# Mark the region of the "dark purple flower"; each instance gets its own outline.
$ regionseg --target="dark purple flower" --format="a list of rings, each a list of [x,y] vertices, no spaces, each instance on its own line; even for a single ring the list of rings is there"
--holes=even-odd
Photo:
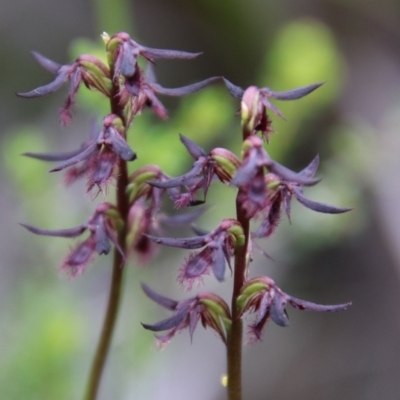
[[[262,222],[256,232],[252,233],[252,237],[257,238],[264,238],[272,234],[279,221],[282,206],[290,221],[291,200],[293,195],[301,204],[313,211],[330,214],[335,214],[344,213],[353,209],[338,207],[310,200],[304,196],[302,186],[299,182],[281,179],[275,174],[270,173],[264,176],[266,190],[265,205],[260,214],[264,215]],[[313,177],[319,165],[319,157],[317,156],[306,168],[298,173],[298,175],[309,178]]]
[[[75,247],[68,256],[64,259],[61,269],[72,277],[79,275],[83,272],[85,268],[93,259],[95,253],[100,254],[108,254],[111,249],[111,242],[124,257],[122,250],[119,245],[117,239],[117,226],[119,222],[119,215],[115,207],[108,203],[102,203],[97,207],[95,212],[88,221],[76,227],[72,228],[57,230],[45,230],[24,224],[20,224],[31,232],[39,235],[71,238],[79,236],[85,231],[89,231],[89,237]]]
[[[276,92],[266,87],[262,88],[259,88],[252,86],[245,90],[240,87],[235,85],[225,78],[223,78],[225,84],[229,92],[233,97],[241,99],[241,109],[242,117],[249,125],[250,134],[260,131],[263,137],[268,141],[269,139],[269,133],[273,131],[270,126],[271,121],[266,112],[270,108],[277,116],[284,118],[281,112],[270,102],[270,98],[278,100],[295,100],[303,97],[312,92],[324,83],[318,83],[284,92]]]
[[[61,65],[50,60],[36,52],[32,52],[33,56],[40,65],[50,72],[56,75],[55,80],[48,84],[37,88],[29,92],[21,93],[16,94],[21,97],[31,98],[40,97],[52,93],[60,88],[68,80],[70,85],[68,96],[64,106],[60,112],[62,124],[69,125],[71,118],[71,108],[74,102],[74,99],[79,88],[80,83],[83,82],[88,88],[98,90],[106,96],[110,98],[111,82],[110,70],[99,60],[95,57],[90,55],[80,55],[73,64]]]
[[[148,181],[153,186],[162,189],[176,189],[168,194],[174,202],[176,208],[181,208],[201,204],[205,202],[207,193],[214,176],[217,176],[224,184],[229,184],[233,176],[240,165],[240,161],[234,154],[227,150],[222,148],[215,148],[209,154],[194,142],[180,134],[180,139],[188,151],[195,160],[191,170],[187,173],[178,177],[172,178],[166,178],[164,174],[163,179]],[[198,191],[203,191],[203,200],[196,199],[196,195]],[[180,189],[184,190],[183,194]]]
[[[113,114],[109,114],[103,120],[103,126],[100,132],[96,131],[92,134],[90,139],[83,144],[79,150],[71,152],[47,154],[25,153],[24,155],[34,158],[46,161],[61,161],[61,163],[49,171],[51,172],[60,171],[70,167],[74,167],[67,172],[66,182],[70,183],[83,175],[88,175],[88,192],[95,186],[101,189],[115,176],[115,172],[120,158],[126,161],[132,161],[136,159],[136,154],[129,147],[124,137],[124,130],[122,122],[120,118]],[[79,163],[82,164],[78,167],[74,166]]]
[[[168,331],[165,335],[156,335],[158,342],[159,348],[163,349],[178,332],[188,328],[191,340],[192,341],[194,330],[200,320],[204,328],[210,327],[216,332],[224,343],[226,343],[226,334],[231,325],[231,317],[229,308],[223,299],[212,293],[207,292],[199,293],[196,297],[181,301],[175,301],[160,295],[155,292],[143,283],[142,287],[147,296],[163,307],[173,311],[173,316],[157,323],[153,325],[146,324],[142,324],[145,329],[155,332]]]
[[[218,281],[223,281],[225,273],[226,261],[231,270],[230,258],[233,254],[236,247],[244,245],[244,238],[241,226],[235,219],[227,219],[222,221],[218,227],[212,231],[206,234],[189,238],[168,238],[145,235],[155,243],[179,248],[190,249],[199,249],[205,247],[201,251],[192,253],[181,269],[178,280],[183,284],[187,285],[188,289],[191,289],[193,285],[201,280],[203,275],[207,274],[211,270]]]
[[[306,174],[298,173],[294,172],[273,160],[269,156],[263,146],[262,140],[256,136],[252,135],[245,140],[243,144],[243,150],[244,154],[242,164],[238,169],[231,182],[240,189],[239,197],[243,207],[247,212],[248,216],[251,217],[266,207],[269,203],[267,186],[265,180],[265,169],[267,169],[284,182],[292,182],[301,185],[309,186],[314,185],[320,181]]]
[[[273,280],[264,276],[251,279],[244,285],[237,300],[237,305],[240,317],[247,312],[253,312],[257,313],[255,322],[249,326],[250,337],[250,341],[261,340],[262,331],[266,323],[271,319],[278,325],[284,327],[289,325],[289,322],[286,307],[288,303],[294,308],[301,310],[324,312],[336,312],[346,310],[351,304],[351,302],[338,305],[321,305],[296,298],[285,293],[277,286]]]
[[[155,82],[154,72],[150,68],[146,74],[140,69],[137,62],[139,56],[145,57],[151,64],[156,59],[193,59],[203,53],[192,53],[181,51],[148,48],[139,44],[130,38],[129,34],[122,32],[112,35],[107,44],[107,49],[114,61],[113,74],[113,78],[116,82],[120,77],[124,77],[123,87],[120,93],[121,103],[132,109],[128,121],[135,115],[139,113],[147,106],[151,108],[160,118],[165,119],[168,115],[166,109],[156,96],[156,93],[169,96],[181,96],[194,93],[200,90],[206,86],[221,79],[220,77],[213,77],[194,84],[178,88],[169,89],[163,87]]]

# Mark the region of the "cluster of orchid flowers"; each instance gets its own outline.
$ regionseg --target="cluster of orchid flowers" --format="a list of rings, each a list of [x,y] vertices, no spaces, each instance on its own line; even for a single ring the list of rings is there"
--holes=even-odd
[[[193,93],[216,81],[222,80],[232,96],[241,99],[242,128],[249,133],[242,147],[242,160],[227,149],[215,148],[208,152],[181,134],[181,141],[194,160],[191,170],[180,177],[170,177],[155,164],[139,168],[130,175],[125,194],[128,198],[129,212],[127,221],[123,221],[115,206],[107,202],[101,203],[86,223],[74,228],[50,231],[23,224],[30,231],[36,234],[72,238],[88,232],[89,236],[76,246],[62,263],[62,269],[72,276],[80,275],[96,254],[108,254],[113,245],[124,259],[133,253],[143,262],[148,262],[155,251],[155,243],[196,251],[190,254],[179,273],[179,281],[189,289],[211,271],[218,281],[223,281],[226,274],[226,265],[232,271],[231,260],[237,249],[247,243],[241,224],[236,219],[225,219],[210,233],[194,227],[197,236],[189,238],[171,238],[161,237],[163,226],[189,225],[204,212],[204,208],[182,214],[168,216],[162,213],[162,199],[166,194],[178,209],[205,203],[208,190],[214,178],[239,190],[239,201],[249,219],[261,219],[260,225],[251,235],[251,240],[270,237],[278,224],[282,208],[290,219],[290,204],[293,196],[306,207],[318,212],[334,214],[351,210],[312,201],[304,196],[302,188],[317,184],[319,179],[314,178],[319,162],[318,156],[303,171],[295,172],[272,160],[263,146],[263,138],[268,142],[271,130],[268,109],[282,117],[280,111],[271,103],[271,99],[294,100],[309,94],[322,84],[316,84],[285,92],[275,92],[267,88],[251,87],[245,90],[220,77],[214,77],[181,88],[167,89],[156,83],[152,69],[142,70],[138,64],[139,56],[144,58],[151,67],[155,59],[192,59],[201,54],[145,47],[132,40],[127,33],[118,33],[111,37],[105,36],[108,66],[94,56],[81,55],[72,64],[60,65],[36,53],[32,53],[38,63],[56,76],[53,82],[18,96],[30,98],[48,95],[69,81],[69,92],[60,116],[62,123],[69,125],[71,118],[71,108],[81,83],[111,99],[117,97],[123,116],[112,113],[104,117],[101,127],[94,127],[88,140],[75,152],[48,154],[25,153],[26,156],[58,163],[51,171],[66,170],[66,182],[70,183],[86,175],[88,190],[97,189],[103,192],[118,176],[120,163],[134,161],[137,154],[127,145],[126,132],[134,117],[148,107],[161,118],[167,118],[167,111],[156,95],[179,96]],[[179,302],[163,297],[144,285],[144,292],[154,301],[173,312],[173,316],[153,325],[143,324],[144,328],[157,332],[168,332],[157,339],[164,346],[179,331],[188,328],[191,337],[199,319],[203,325],[216,331],[225,343],[231,322],[231,313],[225,301],[214,293],[204,292],[190,299]],[[262,329],[269,319],[284,327],[288,324],[286,309],[287,302],[297,309],[320,311],[341,311],[349,305],[323,306],[294,298],[281,291],[269,277],[247,279],[237,300],[240,319],[247,312],[256,312],[256,320],[250,327],[253,338],[260,339]],[[118,232],[126,225],[126,255],[118,243]]]

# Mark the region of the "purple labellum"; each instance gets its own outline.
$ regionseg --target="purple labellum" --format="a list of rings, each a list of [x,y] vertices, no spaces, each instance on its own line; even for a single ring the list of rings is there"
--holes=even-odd
[[[225,256],[223,248],[223,242],[224,238],[222,236],[218,241],[217,245],[216,246],[212,251],[212,269],[213,273],[217,280],[221,282],[224,280],[225,270]]]
[[[106,129],[105,136],[106,143],[110,146],[111,150],[116,154],[122,159],[126,161],[132,161],[136,159],[136,155],[130,148],[123,137],[121,136],[115,128],[109,127],[111,128]]]
[[[275,292],[271,302],[270,309],[270,314],[271,318],[276,324],[280,326],[285,327],[289,325],[289,321],[287,317],[286,311],[285,309],[287,301],[285,297],[280,295],[279,293]]]
[[[125,77],[129,77],[133,76],[136,71],[137,61],[137,57],[139,53],[137,49],[131,46],[130,42],[124,42],[119,49],[119,54],[117,59],[118,65],[115,69],[117,72],[117,70]]]
[[[237,171],[231,182],[231,184],[238,187],[246,184],[250,183],[260,169],[259,166],[259,161],[257,157],[250,157],[246,161]]]
[[[206,273],[207,273],[212,263],[212,252],[209,247],[207,247],[201,251],[197,253],[190,254],[186,265],[181,268],[180,276],[179,280],[184,284],[187,279],[191,287],[193,280],[200,277]]]
[[[103,226],[99,224],[95,227],[94,237],[96,245],[95,249],[96,251],[99,255],[103,254],[107,254],[109,253],[111,249],[111,245],[107,234]]]

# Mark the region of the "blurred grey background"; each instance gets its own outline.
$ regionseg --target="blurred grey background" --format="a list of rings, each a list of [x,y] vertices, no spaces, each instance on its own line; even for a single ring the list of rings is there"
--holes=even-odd
[[[78,225],[95,209],[90,195],[85,195],[84,183],[65,188],[60,175],[46,174],[50,166],[19,156],[26,151],[54,151],[75,149],[87,136],[92,116],[106,113],[106,101],[81,87],[71,128],[60,128],[58,114],[66,92],[65,88],[45,98],[30,100],[16,98],[15,91],[26,91],[50,81],[51,76],[35,63],[29,52],[33,49],[60,63],[70,63],[80,52],[102,52],[101,32],[128,31],[138,42],[154,47],[205,52],[197,61],[160,61],[157,65],[157,78],[166,88],[183,85],[214,75],[223,75],[242,87],[252,84],[283,90],[319,81],[327,82],[316,93],[294,103],[277,104],[289,121],[276,120],[269,150],[274,158],[294,169],[301,169],[319,152],[322,161],[319,176],[325,177],[319,185],[305,192],[312,199],[355,208],[351,213],[338,216],[318,215],[294,203],[291,226],[285,217],[273,238],[261,245],[275,262],[256,254],[250,275],[270,275],[284,291],[301,298],[326,304],[353,301],[353,306],[343,314],[310,314],[289,309],[291,326],[284,329],[268,324],[261,343],[244,346],[244,398],[250,400],[400,399],[400,282],[400,183],[400,2],[392,0],[283,0],[279,1],[241,0],[179,0],[0,1],[0,118],[1,162],[0,321],[0,398],[6,400],[80,399],[102,321],[110,278],[110,258],[101,256],[79,277],[70,281],[57,269],[73,242],[55,238],[34,237],[17,225],[21,221],[50,229]],[[226,398],[220,379],[225,375],[224,347],[213,333],[197,329],[192,345],[185,331],[162,352],[155,350],[152,334],[141,329],[139,321],[151,323],[168,316],[141,293],[139,282],[144,281],[158,291],[178,299],[190,296],[176,283],[177,270],[188,253],[163,249],[149,266],[138,266],[135,259],[130,263],[117,330],[98,399],[206,400]],[[190,168],[190,160],[177,138],[180,132],[199,142],[208,150],[221,145],[240,153],[240,123],[235,114],[239,106],[220,85],[178,101],[165,99],[171,120],[162,123],[147,112],[136,119],[131,130],[130,143],[139,156],[138,165],[157,162],[173,176]],[[234,190],[217,184],[211,188],[208,200],[213,206],[198,224],[211,230],[219,219],[234,216]],[[209,278],[199,290],[213,290],[228,299],[232,280],[228,277],[222,285]]]

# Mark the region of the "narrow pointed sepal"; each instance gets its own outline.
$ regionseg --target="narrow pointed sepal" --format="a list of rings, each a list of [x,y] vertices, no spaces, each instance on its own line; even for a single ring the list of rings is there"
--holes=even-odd
[[[286,101],[289,100],[294,100],[299,99],[309,94],[324,84],[324,82],[321,82],[317,83],[302,87],[294,89],[288,91],[280,92],[272,91],[271,89],[267,88],[262,88],[267,94],[268,96],[278,100]]]
[[[160,49],[152,48],[140,45],[140,53],[146,58],[151,60],[158,59],[177,59],[190,60],[194,59],[203,54],[201,51],[196,53],[176,50]]]
[[[147,285],[142,283],[141,286],[146,295],[155,302],[163,307],[168,309],[171,310],[175,310],[178,305],[178,302],[174,300],[168,298],[164,296],[160,295],[154,291]]]
[[[181,142],[182,142],[188,151],[195,160],[196,160],[201,157],[206,157],[207,155],[206,151],[194,142],[185,136],[181,134],[179,134]]]
[[[75,156],[70,158],[66,160],[62,163],[55,167],[50,170],[50,172],[54,172],[62,170],[83,161],[87,160],[93,156],[93,154],[99,150],[99,145],[95,142],[94,142],[87,147],[82,151]]]
[[[31,52],[36,61],[44,68],[50,72],[54,74],[56,74],[60,68],[62,66],[61,65],[45,57],[39,53],[35,51]]]
[[[80,235],[87,229],[86,225],[82,225],[72,228],[56,230],[46,230],[42,229],[26,224],[21,223],[20,225],[27,229],[29,231],[33,233],[38,235],[58,237],[72,238]]]
[[[156,92],[163,95],[174,97],[182,96],[194,93],[215,82],[219,81],[222,78],[218,77],[212,77],[196,83],[177,88],[165,88],[160,85],[156,83],[152,83],[151,86],[154,90]]]
[[[37,88],[31,91],[22,93],[17,93],[17,96],[27,98],[34,98],[44,96],[48,94],[52,93],[60,88],[68,79],[70,72],[70,68],[63,68],[61,67],[54,81],[50,83]]]
[[[240,87],[235,85],[227,79],[223,77],[223,79],[224,83],[232,97],[236,98],[241,99],[244,93],[244,90]]]
[[[330,205],[323,203],[313,201],[305,197],[301,188],[293,186],[292,189],[294,195],[298,201],[306,207],[314,211],[322,213],[333,214],[338,214],[347,212],[352,210],[352,208],[343,208]]]
[[[179,248],[190,249],[195,249],[200,248],[206,245],[207,241],[208,235],[203,236],[199,236],[188,238],[174,238],[158,237],[146,234],[149,239],[158,244]]]

